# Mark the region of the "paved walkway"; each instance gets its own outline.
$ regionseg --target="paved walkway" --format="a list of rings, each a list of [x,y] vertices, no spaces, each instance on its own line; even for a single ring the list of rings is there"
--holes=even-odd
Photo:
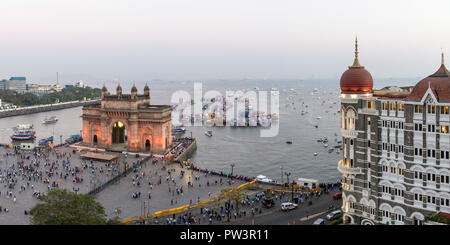
[[[73,153],[71,147],[62,147],[46,155],[36,156],[29,152],[21,152],[16,155],[12,149],[0,148],[0,206],[9,212],[0,212],[0,224],[29,224],[30,216],[24,214],[24,210],[29,210],[39,202],[34,192],[44,193],[53,188],[62,188],[72,191],[76,190],[80,193],[87,193],[95,187],[113,178],[123,171],[126,162],[129,168],[137,161],[143,159],[134,157],[121,155],[117,165],[80,159],[80,152]],[[126,218],[143,214],[145,205],[145,212],[154,212],[188,204],[199,199],[204,200],[220,192],[222,188],[238,186],[244,182],[235,180],[232,184],[227,184],[227,178],[223,177],[202,174],[184,169],[178,164],[164,164],[160,159],[155,165],[150,162],[127,175],[118,182],[107,187],[101,192],[96,195],[97,200],[103,205],[109,218],[116,216]],[[132,198],[134,192],[141,192],[140,198]],[[176,188],[183,189],[183,193],[177,194]],[[188,187],[188,181],[193,181],[193,187]],[[75,183],[74,178],[79,178],[82,182]],[[115,211],[118,207],[122,212],[118,215]],[[173,169],[168,180],[168,169]],[[53,183],[58,183],[59,187],[52,187]],[[181,171],[185,171],[184,176],[180,176]],[[207,181],[214,183],[208,186]],[[161,184],[157,183],[161,177]],[[167,190],[171,187],[171,193]],[[151,199],[148,198],[151,191]]]

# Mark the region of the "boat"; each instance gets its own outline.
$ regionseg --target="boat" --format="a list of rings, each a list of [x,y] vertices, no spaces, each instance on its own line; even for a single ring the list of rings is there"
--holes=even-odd
[[[316,152],[315,151],[314,156],[317,156],[319,154]]]
[[[329,147],[327,151],[330,153],[334,151],[334,148],[330,147],[330,149]]]
[[[172,125],[172,133],[176,134],[177,133],[184,133],[186,130],[183,124],[176,126]]]
[[[35,137],[35,131],[27,130],[18,130],[14,132],[14,133],[11,137],[12,140],[27,140],[34,139]]]
[[[45,124],[55,123],[59,120],[55,117],[57,116],[52,116],[50,117],[46,117],[43,121],[42,123]]]
[[[19,124],[14,127],[12,128],[15,130],[26,130],[33,129],[33,124]]]
[[[212,136],[212,132],[213,131],[209,130],[205,132],[205,136],[206,135],[210,137]]]
[[[286,141],[287,144],[292,144],[294,142],[292,141]]]
[[[45,145],[49,143],[49,142],[53,143],[53,136],[49,136],[51,137],[39,140],[38,144],[41,145]]]

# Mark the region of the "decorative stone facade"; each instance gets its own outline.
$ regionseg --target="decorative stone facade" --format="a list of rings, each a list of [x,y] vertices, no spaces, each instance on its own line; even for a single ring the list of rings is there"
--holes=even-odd
[[[150,90],[147,84],[144,90],[144,94],[139,95],[135,86],[131,89],[131,94],[122,94],[122,89],[120,85],[116,89],[116,95],[110,95],[105,87],[102,88],[102,98],[100,103],[83,107],[83,112],[82,116],[83,124],[83,144],[87,146],[95,147],[113,150],[116,149],[123,149],[132,152],[138,152],[165,153],[169,148],[172,143],[171,116],[172,108],[168,105],[150,105]]]

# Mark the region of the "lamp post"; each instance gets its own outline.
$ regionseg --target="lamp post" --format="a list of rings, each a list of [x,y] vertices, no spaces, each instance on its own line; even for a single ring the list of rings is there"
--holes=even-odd
[[[283,168],[284,167],[280,166],[281,174],[281,182],[280,182],[282,186],[283,184]]]
[[[235,165],[233,162],[231,165],[231,178],[233,178],[233,170]]]
[[[285,174],[287,177],[287,182],[289,185],[289,176],[292,174],[290,172],[286,172]]]
[[[60,135],[60,145],[62,145],[62,135]]]

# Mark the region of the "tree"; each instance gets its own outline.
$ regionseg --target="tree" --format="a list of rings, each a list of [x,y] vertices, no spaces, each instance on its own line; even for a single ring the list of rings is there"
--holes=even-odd
[[[238,213],[239,211],[239,205],[242,200],[243,199],[247,197],[249,195],[243,190],[238,190],[234,188],[225,188],[221,190],[222,194],[224,194],[224,198],[227,195],[230,205],[232,200],[233,201],[235,202],[235,208]]]
[[[117,224],[119,223],[117,219],[107,220],[103,206],[98,202],[97,202],[93,196],[86,194],[78,194],[64,190],[55,189],[48,192],[49,193],[41,198],[43,203],[38,204],[31,209],[30,213],[32,216],[31,223],[35,225],[94,225]]]

